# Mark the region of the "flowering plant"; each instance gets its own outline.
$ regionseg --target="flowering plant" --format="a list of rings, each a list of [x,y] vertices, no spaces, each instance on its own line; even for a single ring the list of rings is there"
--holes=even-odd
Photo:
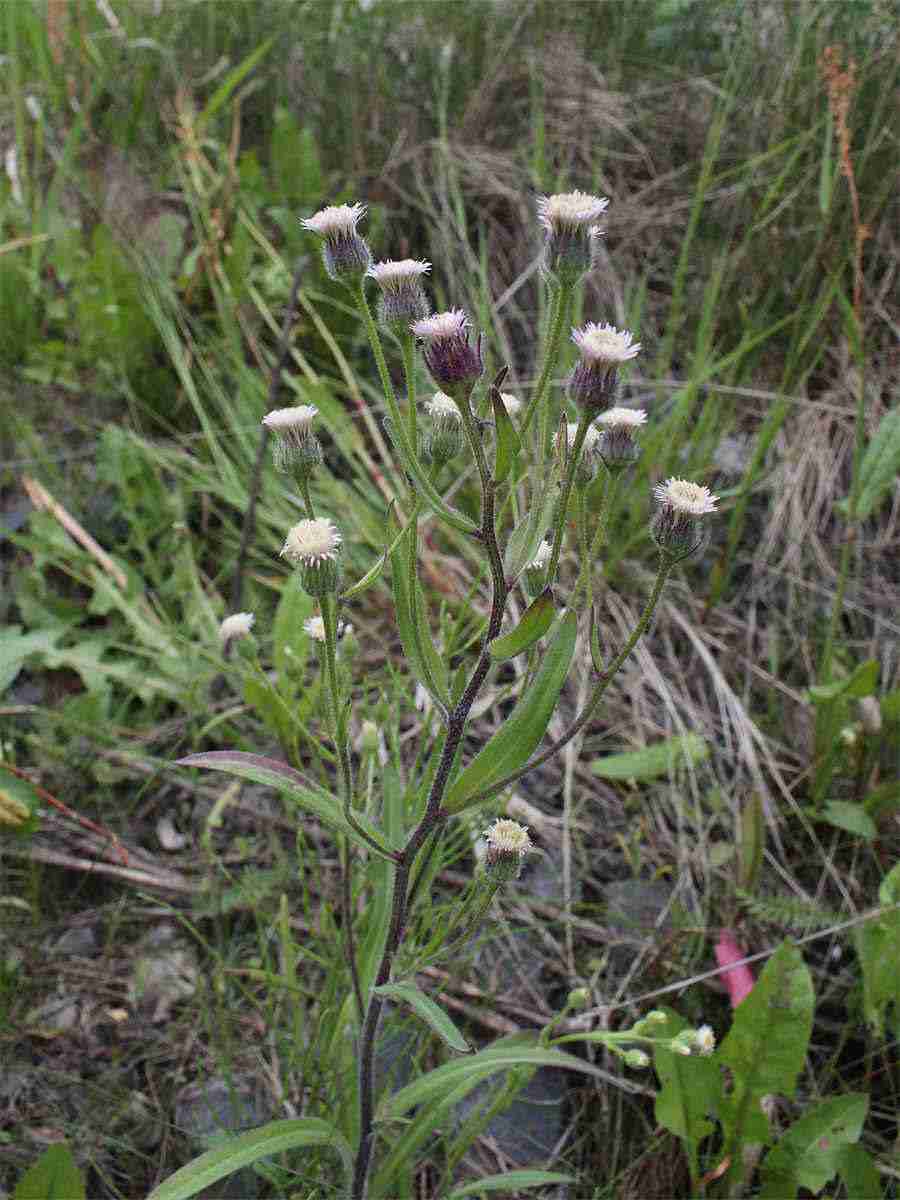
[[[594,679],[588,698],[564,732],[541,747],[575,653],[580,611],[591,609],[594,564],[602,550],[606,516],[628,470],[638,457],[645,412],[615,404],[620,372],[642,349],[629,331],[592,321],[570,333],[579,356],[561,394],[554,384],[575,291],[593,264],[606,200],[575,191],[540,199],[537,216],[544,231],[543,272],[550,295],[549,330],[538,380],[527,402],[501,390],[507,370],[486,381],[483,336],[459,307],[432,315],[423,283],[431,264],[410,259],[375,263],[359,227],[367,209],[361,203],[328,207],[302,222],[321,242],[327,273],[345,286],[358,308],[382,387],[388,433],[398,460],[393,505],[401,527],[389,548],[362,580],[347,582],[340,514],[319,512],[309,482],[324,465],[312,405],[271,411],[264,419],[266,436],[274,437],[275,465],[295,478],[305,515],[286,532],[282,555],[296,571],[297,584],[319,608],[299,623],[321,654],[326,731],[334,749],[336,798],[296,769],[275,759],[227,751],[191,755],[182,764],[221,770],[276,786],[336,831],[342,850],[342,934],[350,984],[344,1021],[357,1047],[358,1072],[348,1120],[331,1123],[311,1116],[276,1123],[188,1166],[156,1190],[156,1200],[185,1196],[251,1159],[290,1146],[329,1145],[343,1160],[347,1194],[354,1200],[383,1192],[391,1178],[382,1171],[371,1184],[384,1120],[400,1118],[427,1096],[459,1094],[495,1071],[547,1063],[596,1074],[593,1066],[558,1049],[548,1027],[533,1044],[491,1047],[471,1057],[461,1075],[450,1062],[378,1104],[375,1059],[379,1027],[388,1001],[405,1003],[455,1050],[471,1049],[448,1015],[415,984],[416,963],[466,945],[503,885],[515,879],[533,846],[527,829],[508,817],[497,818],[485,831],[484,867],[449,919],[420,946],[411,945],[414,909],[432,879],[435,850],[455,818],[504,794],[517,780],[568,746],[593,719],[612,680],[647,628],[668,575],[701,543],[703,522],[715,510],[716,498],[702,485],[672,478],[655,489],[659,506],[649,531],[658,561],[656,579],[634,629],[607,660],[591,637]],[[366,727],[357,744],[351,734],[349,680],[339,661],[340,613],[347,600],[379,577],[389,564],[400,639],[411,671],[436,715],[437,729],[419,754],[410,810],[401,821],[378,819],[364,800],[358,761],[378,751],[378,730]],[[429,628],[417,567],[422,527],[431,520],[478,546],[490,581],[490,606],[474,661],[455,674]],[[495,667],[520,655],[530,656],[512,712],[497,732],[466,762],[464,741],[475,704]],[[354,931],[351,876],[361,858],[384,866],[385,921],[374,955],[362,956]],[[646,1067],[664,1015],[651,1014],[629,1030],[595,1035],[631,1067]],[[473,464],[481,496],[476,519],[450,501],[445,483]],[[714,1046],[710,1030],[663,1037],[675,1054],[709,1053]],[[605,509],[589,534],[584,492],[601,475],[605,480]],[[252,614],[240,613],[223,622],[222,640],[251,641]],[[437,389],[418,412],[415,359],[417,347]],[[573,581],[561,567],[574,509],[580,565]],[[397,396],[385,348],[399,343],[407,395]],[[510,601],[523,587],[529,602],[519,620],[506,629]],[[377,322],[368,297],[373,282],[379,293]]]

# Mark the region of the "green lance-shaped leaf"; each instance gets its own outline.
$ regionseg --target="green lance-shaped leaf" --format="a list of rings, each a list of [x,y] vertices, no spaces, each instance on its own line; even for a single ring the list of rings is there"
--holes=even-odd
[[[708,747],[702,738],[694,733],[673,737],[662,742],[636,751],[625,752],[598,759],[591,764],[591,769],[594,774],[607,779],[622,780],[647,780],[669,775],[678,766],[684,763],[693,765],[707,758],[709,754]]]
[[[277,760],[249,753],[226,751],[214,751],[190,755],[178,760],[175,765],[200,767],[219,771],[278,789],[297,805],[362,847],[367,848],[368,844],[345,819],[338,803],[330,794],[312,784],[299,772]],[[379,832],[361,813],[354,816],[361,827],[379,841]]]
[[[462,1053],[471,1053],[471,1047],[451,1019],[438,1004],[425,994],[411,981],[386,984],[375,989],[376,993],[387,998],[407,1005],[452,1049]]]
[[[318,1118],[301,1118],[275,1121],[229,1140],[226,1144],[204,1153],[168,1178],[151,1193],[147,1200],[185,1200],[238,1170],[266,1157],[302,1147],[331,1147],[340,1155],[348,1178],[352,1168],[352,1153],[347,1142],[331,1124]]]
[[[864,520],[879,506],[895,486],[897,475],[900,470],[900,406],[895,406],[883,417],[864,454],[860,474],[860,490],[856,515],[859,520]],[[849,506],[848,500],[842,500],[835,507],[846,516]]]
[[[575,1056],[552,1048],[546,1049],[526,1045],[518,1038],[515,1043],[503,1043],[463,1058],[455,1059],[427,1073],[381,1102],[379,1120],[387,1121],[402,1117],[413,1108],[430,1102],[467,1083],[473,1088],[480,1082],[499,1072],[522,1066],[548,1066],[577,1071],[608,1082],[608,1075],[602,1070]]]
[[[511,715],[483,748],[461,773],[446,793],[443,808],[450,813],[458,813],[466,808],[481,791],[525,763],[544,736],[568,673],[575,646],[577,631],[577,616],[570,610],[561,619],[539,669],[526,694],[520,698]]]
[[[766,1157],[763,1167],[761,1197],[765,1200],[782,1200],[787,1196],[795,1196],[800,1186],[818,1195],[834,1177],[842,1165],[845,1148],[858,1142],[870,1101],[865,1094],[850,1093],[827,1098],[808,1111],[793,1124]]]
[[[699,1143],[712,1132],[713,1126],[709,1118],[710,1113],[715,1111],[721,1091],[721,1082],[719,1069],[711,1058],[699,1056],[685,1057],[664,1045],[656,1044],[654,1048],[654,1063],[661,1086],[656,1098],[655,1115],[657,1122],[684,1142],[693,1175],[697,1174]],[[682,1017],[670,1009],[664,1009],[669,1023],[653,1031],[656,1038],[673,1038],[688,1026]]]
[[[491,658],[498,662],[510,659],[528,649],[548,632],[555,614],[552,591],[548,588],[535,599],[525,612],[516,627],[509,633],[493,640],[488,647]]]
[[[811,976],[798,949],[785,941],[770,958],[753,989],[735,1010],[732,1027],[715,1056],[715,1061],[730,1068],[734,1081],[733,1091],[723,1100],[720,1111],[728,1145],[732,1150],[743,1141],[768,1142],[771,1134],[759,1103],[765,1095],[781,1093],[790,1098],[794,1095],[797,1078],[804,1064],[812,1026],[814,994]]]
[[[872,695],[876,689],[879,671],[879,663],[874,659],[865,661],[857,666],[848,677],[823,685],[815,685],[808,690],[809,698],[815,705],[829,703],[841,697],[854,699]]]
[[[883,1036],[885,1019],[889,1007],[893,1005],[900,1010],[900,908],[896,907],[900,901],[900,862],[892,868],[879,887],[879,900],[885,911],[853,929],[854,945],[861,965],[863,981],[863,1006],[866,1019],[878,1037]]]
[[[424,601],[415,571],[415,556],[417,543],[415,522],[411,522],[391,553],[392,581],[398,627],[406,658],[416,678],[445,712],[448,705],[446,669],[433,644],[424,613]]]
[[[499,388],[491,387],[490,394],[494,417],[496,438],[494,478],[497,483],[503,483],[508,476],[520,446],[520,439],[501,397]]]
[[[13,1193],[13,1200],[84,1200],[86,1193],[83,1174],[75,1162],[69,1146],[65,1143],[59,1143],[49,1147],[20,1179]]]
[[[575,1183],[575,1177],[561,1173],[530,1169],[519,1169],[492,1176],[482,1178],[457,1188],[447,1196],[447,1200],[463,1200],[471,1196],[479,1196],[483,1193],[500,1192],[507,1194],[515,1191],[555,1184]]]

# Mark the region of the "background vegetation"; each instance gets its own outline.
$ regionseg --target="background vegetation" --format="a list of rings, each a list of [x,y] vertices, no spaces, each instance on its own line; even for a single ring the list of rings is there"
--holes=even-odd
[[[614,1008],[710,968],[717,929],[726,924],[752,952],[800,936],[817,984],[818,1011],[801,1087],[804,1101],[853,1089],[872,1095],[864,1137],[891,1195],[897,1184],[897,926],[870,938],[880,884],[897,857],[900,748],[897,359],[897,7],[890,3],[460,1],[452,4],[341,0],[19,0],[0,7],[4,93],[0,103],[0,362],[1,366],[0,759],[45,789],[41,832],[0,846],[0,1045],[10,1068],[0,1094],[0,1192],[51,1140],[70,1137],[96,1196],[138,1196],[187,1157],[173,1106],[189,1083],[254,1070],[275,1110],[323,1087],[317,1041],[345,984],[333,926],[335,865],[261,789],[230,790],[170,767],[179,755],[211,746],[300,750],[315,706],[315,679],[302,661],[276,661],[273,621],[287,579],[275,556],[297,507],[281,477],[266,469],[242,603],[234,605],[233,576],[260,426],[295,269],[301,282],[280,403],[313,403],[321,410],[330,470],[316,485],[342,516],[351,573],[366,571],[383,547],[389,454],[363,335],[297,221],[327,203],[366,200],[377,255],[431,259],[436,307],[463,305],[488,334],[488,372],[509,363],[508,390],[528,394],[543,314],[533,196],[577,187],[611,197],[603,265],[587,286],[584,316],[634,328],[646,350],[628,388],[652,413],[645,456],[615,513],[597,607],[600,632],[626,629],[646,590],[648,484],[675,472],[708,483],[724,500],[710,546],[668,589],[655,624],[575,761],[544,771],[521,795],[544,815],[543,844],[563,883],[547,903],[522,888],[503,903],[516,928],[540,928],[546,961],[538,989],[437,978],[482,1039],[546,1018],[578,981]],[[581,1083],[571,1091],[563,1162],[601,1195],[682,1195],[683,1163],[640,1094]],[[360,715],[377,721],[399,766],[414,759],[423,724],[396,720],[409,681],[393,669],[396,633],[387,591],[376,586],[353,604]],[[464,547],[433,538],[425,568],[444,590],[438,621],[463,654],[482,614],[482,581]],[[606,889],[627,878],[670,887],[623,973]],[[216,626],[235,606],[254,610],[267,677],[248,695],[221,659]],[[727,997],[708,983],[684,992],[681,1005],[722,1032],[729,1026]],[[689,732],[703,748],[677,761],[608,760]],[[259,1186],[306,1196],[314,1184],[285,1163]],[[472,866],[467,843],[438,879],[451,892]],[[479,720],[482,737],[502,718],[502,689]],[[152,977],[164,943],[168,983]]]

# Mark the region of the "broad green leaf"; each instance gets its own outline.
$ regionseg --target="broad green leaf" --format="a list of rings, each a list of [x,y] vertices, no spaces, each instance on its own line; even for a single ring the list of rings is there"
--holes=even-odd
[[[855,803],[836,800],[826,802],[819,818],[834,827],[862,837],[868,840],[873,840],[877,835],[877,829],[874,822],[863,806]]]
[[[362,847],[367,849],[367,843],[345,819],[338,803],[330,794],[312,784],[300,773],[282,762],[259,755],[228,751],[214,751],[190,755],[176,761],[176,765],[199,767],[216,770],[278,789],[297,805]],[[358,823],[377,840],[378,832],[362,814],[356,813]]]
[[[654,1050],[654,1063],[661,1085],[655,1101],[655,1121],[683,1140],[695,1174],[698,1144],[712,1132],[713,1126],[709,1118],[717,1109],[721,1091],[720,1071],[712,1058],[700,1056],[685,1057],[663,1046],[655,1045]],[[687,1022],[672,1010],[665,1009],[669,1022],[653,1031],[657,1037],[674,1037],[687,1027]]]
[[[555,613],[552,591],[548,588],[536,598],[526,610],[516,627],[510,633],[496,638],[488,646],[490,656],[496,661],[505,661],[525,651],[546,634],[552,623]]]
[[[286,579],[276,611],[273,624],[274,651],[273,656],[279,682],[283,688],[292,674],[295,679],[305,666],[309,647],[309,637],[304,628],[304,622],[314,614],[314,600],[301,587],[300,571],[294,571]]]
[[[859,664],[848,677],[823,685],[815,685],[808,690],[809,699],[816,704],[829,703],[840,697],[859,698],[873,694],[877,685],[879,666],[877,660],[871,659]]]
[[[226,1144],[204,1153],[168,1178],[151,1193],[147,1200],[185,1200],[238,1170],[266,1157],[302,1147],[330,1146],[341,1156],[348,1179],[352,1168],[352,1152],[347,1142],[331,1124],[318,1118],[301,1118],[275,1121],[229,1140]]]
[[[86,1193],[83,1173],[76,1164],[67,1143],[59,1143],[50,1146],[19,1180],[12,1195],[12,1200],[84,1200]]]
[[[511,1192],[516,1190],[555,1184],[575,1183],[575,1177],[555,1172],[525,1169],[508,1171],[503,1174],[482,1178],[457,1188],[447,1196],[446,1200],[464,1200],[465,1197],[478,1196],[485,1192]]]
[[[594,761],[591,765],[592,773],[607,779],[644,781],[671,774],[682,763],[695,764],[705,760],[709,754],[709,749],[705,741],[698,735],[691,733],[670,738],[665,741],[643,749],[609,756]]]
[[[577,630],[577,616],[569,610],[560,620],[553,638],[526,695],[520,697],[512,713],[483,748],[463,770],[446,793],[443,807],[450,813],[458,813],[474,802],[479,793],[525,763],[545,734],[567,676],[575,646]]]
[[[40,826],[40,797],[34,786],[27,780],[19,777],[6,770],[0,764],[0,832],[12,832],[21,836],[32,833]]]
[[[881,1200],[884,1194],[879,1175],[871,1156],[860,1144],[851,1144],[843,1146],[838,1158],[838,1170],[844,1182],[850,1200]]]
[[[406,658],[417,680],[445,711],[448,705],[446,671],[443,663],[435,650],[424,612],[424,600],[415,570],[416,564],[417,529],[415,521],[411,521],[391,553],[392,581],[398,627]]]
[[[412,980],[387,984],[375,989],[378,994],[395,1001],[408,1005],[450,1048],[462,1053],[471,1053],[471,1048],[448,1014],[434,1001],[420,990]]]
[[[799,1186],[817,1194],[832,1180],[838,1171],[844,1148],[858,1142],[867,1112],[869,1100],[865,1094],[851,1093],[827,1098],[805,1113],[792,1125],[767,1155],[762,1170],[762,1196],[768,1200],[781,1200],[788,1195],[795,1195]]]
[[[8,625],[0,628],[0,695],[12,684],[30,655],[52,650],[61,635],[61,631],[48,631],[23,633],[20,625]]]
[[[521,1066],[548,1066],[577,1071],[603,1080],[607,1078],[603,1071],[578,1057],[552,1049],[544,1049],[517,1044],[489,1048],[471,1056],[454,1060],[432,1070],[383,1101],[379,1115],[379,1120],[388,1121],[401,1117],[413,1108],[445,1095],[466,1081],[473,1086],[499,1072]]]
[[[497,483],[503,483],[508,476],[516,455],[520,448],[520,439],[503,402],[498,388],[492,386],[490,393],[493,411],[496,437],[494,478]]]
[[[798,949],[789,942],[783,942],[771,957],[752,990],[734,1011],[732,1027],[715,1056],[715,1061],[729,1067],[734,1081],[733,1091],[722,1101],[720,1112],[729,1145],[752,1141],[767,1143],[771,1134],[759,1104],[764,1095],[777,1092],[793,1098],[797,1078],[804,1064],[812,1026],[814,995],[811,976]]]
[[[198,118],[198,124],[202,125],[206,122],[227,103],[235,90],[251,71],[265,56],[273,46],[275,38],[270,37],[245,58],[241,63],[231,70],[214,93]]]

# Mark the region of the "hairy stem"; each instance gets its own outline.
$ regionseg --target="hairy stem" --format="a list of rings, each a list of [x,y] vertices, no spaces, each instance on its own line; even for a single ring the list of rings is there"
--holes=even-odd
[[[589,409],[584,409],[580,416],[573,444],[568,450],[567,468],[559,505],[559,512],[556,526],[550,562],[547,569],[546,581],[548,586],[552,586],[557,572],[568,513],[568,507],[580,456],[592,415]],[[565,437],[565,426],[561,426],[561,436]]]

